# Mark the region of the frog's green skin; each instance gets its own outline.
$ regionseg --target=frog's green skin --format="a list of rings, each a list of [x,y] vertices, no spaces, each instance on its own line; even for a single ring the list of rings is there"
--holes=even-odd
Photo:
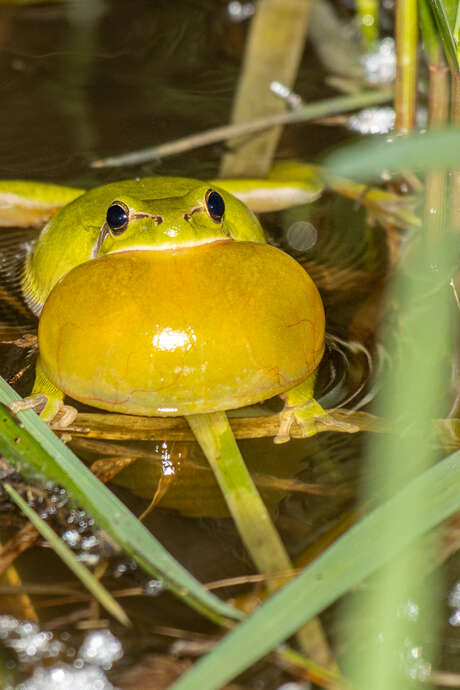
[[[221,185],[182,178],[157,177],[123,181],[102,186],[85,193],[80,189],[18,181],[0,182],[0,224],[3,207],[16,206],[22,213],[26,208],[49,209],[51,215],[57,207],[63,206],[48,222],[27,259],[22,284],[24,295],[32,311],[39,315],[48,296],[55,284],[73,268],[92,259],[116,252],[141,249],[155,251],[192,246],[223,240],[265,242],[263,231],[256,217],[244,204],[222,187],[235,188],[239,195],[253,195],[257,186],[253,180],[235,182],[223,181]],[[281,418],[280,432],[276,442],[289,440],[289,429],[294,418],[302,425],[306,436],[316,433],[314,417],[328,417],[313,397],[315,371],[284,395],[286,406]],[[39,358],[31,401],[43,401],[45,394],[47,403],[41,415],[45,420],[51,420],[63,405],[64,394],[51,382],[43,370]],[[129,225],[120,236],[113,237],[106,223],[107,210],[114,201],[123,203],[129,210]],[[206,196],[210,189],[218,191],[225,201],[225,212],[222,222],[216,222],[207,211]],[[291,194],[291,183],[280,183],[284,193]],[[305,198],[312,193],[305,189],[297,197],[297,203],[303,194]],[[268,183],[271,191],[274,184]]]
[[[3,199],[7,196],[7,216],[15,205],[27,219],[31,215],[28,204],[51,212],[61,205],[61,210],[49,221],[27,259],[22,285],[25,297],[34,312],[41,315],[39,326],[39,355],[32,397],[10,405],[15,412],[40,405],[43,420],[51,420],[63,410],[64,387],[77,398],[107,409],[140,414],[184,414],[217,479],[246,548],[260,571],[270,573],[289,570],[293,566],[248,472],[227,419],[226,410],[281,393],[286,401],[276,442],[288,441],[291,422],[298,420],[306,437],[316,433],[315,417],[328,418],[313,396],[315,373],[324,349],[324,312],[321,299],[312,281],[295,261],[277,249],[266,246],[260,223],[245,205],[217,185],[179,178],[151,178],[109,184],[86,193],[76,189],[49,188],[49,197],[42,202],[35,186],[28,198],[26,183],[0,183],[0,225]],[[117,227],[107,210],[116,201],[130,218],[120,235],[112,230]],[[225,201],[225,213],[213,215],[208,203],[210,190],[219,192]],[[163,296],[155,303],[150,286],[162,284]],[[186,398],[170,408],[171,393]],[[242,186],[254,195],[255,183],[247,180]],[[102,387],[81,393],[82,387]],[[291,183],[284,185],[290,197]],[[264,287],[269,275],[272,287]]]
[[[249,240],[259,242],[264,242],[263,232],[257,219],[246,206],[232,195],[213,186],[224,198],[226,210],[222,223],[216,223],[206,211],[205,197],[210,187],[209,183],[182,178],[157,177],[122,181],[96,188],[78,197],[63,207],[45,226],[34,250],[27,258],[22,286],[25,297],[32,311],[39,315],[46,299],[56,282],[74,267],[91,259],[116,251],[124,251],[128,249],[165,249],[181,246],[190,246],[221,239]],[[114,237],[105,229],[107,208],[115,201],[122,202],[129,208],[130,223],[121,236]]]

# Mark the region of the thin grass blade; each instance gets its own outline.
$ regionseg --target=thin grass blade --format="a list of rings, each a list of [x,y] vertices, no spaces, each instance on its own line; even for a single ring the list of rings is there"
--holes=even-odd
[[[443,0],[430,0],[430,2],[436,21],[441,39],[449,66],[453,72],[458,72],[460,68],[457,56],[457,48],[452,30],[450,24],[448,14]]]
[[[11,498],[42,535],[57,554],[82,583],[93,595],[104,608],[121,623],[126,626],[130,626],[130,621],[123,609],[102,584],[97,579],[78,559],[72,551],[59,537],[51,528],[22,498],[11,485],[5,483],[4,488]]]
[[[394,172],[401,172],[408,169],[423,172],[433,168],[438,169],[458,166],[458,161],[460,146],[460,128],[450,127],[438,130],[399,138],[382,138],[371,141],[364,141],[345,147],[329,155],[325,162],[328,170],[331,174],[355,177],[361,179],[366,179],[379,177],[383,170],[390,170]]]
[[[148,573],[163,580],[166,586],[187,603],[211,619],[225,624],[225,617],[240,619],[241,614],[205,589],[188,571],[179,564],[115,495],[92,474],[89,470],[51,431],[33,411],[20,412],[16,418],[5,405],[18,398],[14,390],[0,377],[0,401],[3,405],[0,411],[0,452],[24,474],[30,477],[31,469],[44,475],[63,486],[75,500],[90,513],[100,527],[107,531],[121,547]]]
[[[227,635],[221,643],[172,686],[172,690],[217,690],[295,632],[303,623],[319,613],[350,589],[397,555],[412,541],[439,523],[460,508],[460,450],[442,462],[425,472],[389,501],[375,510],[343,536],[308,568],[269,600],[248,619]],[[400,539],[395,529],[396,538],[386,551],[382,550],[380,543],[382,525],[394,521],[394,516],[403,513],[405,505],[417,501],[424,506],[417,523],[412,523],[412,531],[401,533]]]

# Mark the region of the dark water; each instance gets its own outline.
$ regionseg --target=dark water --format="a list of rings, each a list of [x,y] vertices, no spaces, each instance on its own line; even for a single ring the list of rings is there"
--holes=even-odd
[[[230,22],[226,3],[209,0],[170,2],[89,0],[18,7],[0,6],[0,177],[58,182],[87,187],[127,177],[159,174],[204,177],[216,175],[224,146],[208,147],[134,168],[93,170],[88,165],[94,159],[158,144],[228,122],[248,24]],[[294,254],[307,268],[321,290],[326,307],[330,349],[322,365],[318,385],[326,406],[356,406],[373,394],[369,379],[381,356],[375,342],[388,263],[387,235],[378,226],[369,231],[363,211],[354,203],[329,194],[315,204],[263,218],[270,240]],[[165,459],[174,464],[177,476],[159,505],[148,516],[145,523],[178,560],[204,583],[254,572],[203,458],[191,444],[131,443],[129,453],[138,455],[137,471],[141,478],[124,476],[125,488],[113,487],[138,515],[148,506]],[[242,451],[252,471],[264,477],[262,490],[289,551],[294,557],[317,543],[351,513],[357,493],[362,453],[367,435],[322,434],[313,439],[276,447],[269,440],[241,442]],[[35,505],[52,516],[54,526],[63,533],[75,530],[76,549],[86,553],[87,563],[106,567],[105,583],[111,590],[132,589],[134,594],[121,600],[135,627],[131,632],[109,625],[121,641],[126,654],[110,673],[114,684],[123,687],[147,687],[144,680],[129,680],[127,675],[165,663],[164,676],[169,678],[168,655],[174,639],[209,641],[217,630],[166,593],[159,593],[154,584],[121,555],[113,555],[85,515],[71,514],[58,498],[36,492]],[[24,583],[50,586],[45,595],[31,594],[42,627],[52,631],[63,646],[58,656],[71,663],[90,623],[106,618],[85,600],[68,603],[52,587],[73,580],[51,551],[40,543],[25,552],[15,563]],[[10,297],[1,304],[3,324],[19,324],[24,333],[35,333],[36,322],[17,306],[17,275],[27,244],[37,231],[2,230],[1,278]],[[313,158],[344,136],[339,128],[323,128],[318,125],[298,125],[286,131],[278,155]],[[304,100],[328,95],[315,55],[308,49],[298,78]],[[298,220],[308,220],[318,229],[318,241],[305,253],[290,249],[286,230]],[[8,379],[35,357],[32,348],[1,344],[1,373]],[[75,438],[72,447],[87,461],[124,451],[104,441],[89,446]],[[252,671],[245,680],[276,688],[287,676],[269,665]],[[3,499],[0,516],[5,540],[23,521]],[[28,675],[39,657],[33,654],[27,662],[8,647],[7,655],[21,678]],[[33,376],[31,367],[16,384],[22,394],[29,393]],[[144,498],[132,494],[125,486],[133,484],[144,487]],[[251,589],[240,587],[221,590],[224,597]],[[333,633],[333,615],[325,618]]]

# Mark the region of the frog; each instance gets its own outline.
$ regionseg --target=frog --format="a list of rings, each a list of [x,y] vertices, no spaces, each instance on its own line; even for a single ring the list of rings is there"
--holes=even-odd
[[[28,306],[38,318],[38,354],[33,390],[27,398],[10,403],[14,413],[32,408],[55,429],[67,429],[77,414],[73,406],[64,404],[65,396],[107,411],[135,415],[184,416],[212,469],[244,543],[259,571],[269,573],[288,571],[292,564],[245,464],[226,413],[279,395],[285,401],[274,443],[288,442],[295,421],[306,439],[333,421],[314,396],[315,377],[325,350],[325,311],[319,291],[305,269],[291,256],[268,243],[259,220],[243,199],[260,209],[262,184],[256,180],[196,180],[178,177],[148,177],[109,183],[90,190],[23,181],[0,181],[0,223],[30,224],[35,212],[40,221],[50,217],[26,258],[21,287]],[[312,199],[312,185],[269,179],[265,189],[271,208]],[[343,431],[353,433],[357,428],[344,423]],[[276,189],[281,192],[281,202],[276,201]]]
[[[142,415],[190,415],[245,406],[281,394],[285,402],[275,443],[288,442],[293,421],[300,423],[306,437],[316,433],[316,419],[328,420],[328,415],[314,398],[314,385],[317,368],[324,352],[324,311],[318,291],[303,268],[282,251],[267,244],[261,224],[252,210],[228,190],[235,187],[252,196],[259,183],[249,181],[202,181],[176,177],[152,177],[109,183],[88,191],[56,185],[18,181],[0,182],[0,193],[32,203],[59,209],[50,219],[27,256],[22,279],[22,291],[28,306],[39,319],[39,350],[34,387],[29,397],[12,405],[15,411],[28,407],[39,410],[44,421],[51,421],[60,415],[63,427],[72,422],[76,413],[73,407],[64,405],[64,395],[109,410]],[[95,281],[106,285],[105,271],[126,275],[134,270],[130,264],[143,266],[143,275],[152,278],[164,272],[169,262],[174,261],[190,277],[197,274],[194,264],[210,279],[205,283],[191,283],[168,298],[168,288],[162,289],[160,301],[182,310],[187,308],[184,290],[201,290],[198,311],[203,308],[213,311],[221,334],[225,318],[205,297],[219,278],[215,260],[219,256],[227,256],[227,283],[239,266],[247,268],[243,281],[232,281],[236,291],[251,281],[252,300],[257,293],[259,322],[251,318],[253,338],[267,316],[261,307],[267,299],[257,286],[264,274],[275,276],[282,263],[284,275],[296,274],[296,279],[286,293],[286,304],[277,306],[281,311],[288,307],[296,290],[308,290],[302,318],[313,317],[313,334],[303,346],[311,351],[302,353],[302,363],[294,374],[277,371],[278,381],[270,385],[252,370],[249,356],[238,371],[238,358],[248,351],[243,336],[237,353],[231,358],[221,342],[219,353],[211,363],[197,360],[188,366],[186,380],[192,396],[197,394],[197,386],[193,387],[193,376],[198,377],[202,389],[199,402],[168,403],[167,399],[150,403],[107,401],[102,395],[79,394],[74,384],[64,383],[50,360],[48,334],[64,317],[55,295],[47,306],[48,298],[73,270],[94,261]],[[157,357],[187,348],[198,351],[185,330],[172,330],[164,321],[162,333],[157,333]],[[291,349],[285,359],[292,363],[294,346],[288,345],[279,332],[277,344],[269,343],[274,334],[267,333],[267,343],[259,343],[259,353],[277,347],[281,353]],[[224,381],[197,374],[199,366],[219,370],[236,383],[224,392]],[[233,332],[240,330],[236,314],[239,299],[248,299],[242,294],[231,301]],[[216,394],[204,401],[203,389],[211,385],[214,379]],[[244,393],[241,381],[245,374],[255,380]],[[77,303],[92,305],[88,314],[95,311],[94,300],[88,295]],[[265,362],[265,368],[278,368],[274,352],[271,360]],[[85,379],[85,362],[80,360],[83,367],[73,378]],[[139,357],[136,363],[140,380],[144,375]],[[256,265],[260,264],[257,280],[251,267]],[[224,360],[232,361],[232,367],[225,371]],[[154,385],[163,386],[166,372]],[[238,318],[244,319],[245,305]],[[176,378],[180,364],[175,361]],[[137,289],[147,290],[146,283]],[[161,289],[161,279],[155,289]],[[95,288],[94,297],[101,293]]]

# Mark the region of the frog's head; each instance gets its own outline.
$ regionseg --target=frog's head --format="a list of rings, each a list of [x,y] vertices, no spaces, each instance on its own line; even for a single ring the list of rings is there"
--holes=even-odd
[[[217,241],[232,240],[264,242],[263,231],[255,215],[237,198],[211,183],[183,178],[156,177],[121,181],[95,188],[65,206],[54,216],[43,230],[34,249],[27,258],[22,284],[24,294],[33,311],[39,314],[45,299],[57,281],[78,264],[107,254],[132,250],[170,250]]]
[[[200,184],[182,196],[142,200],[128,195],[121,195],[110,203],[107,209],[105,221],[100,230],[93,252],[93,257],[121,251],[167,249],[198,245],[206,242],[232,239],[232,218],[227,219],[226,204],[223,194],[205,184]]]

